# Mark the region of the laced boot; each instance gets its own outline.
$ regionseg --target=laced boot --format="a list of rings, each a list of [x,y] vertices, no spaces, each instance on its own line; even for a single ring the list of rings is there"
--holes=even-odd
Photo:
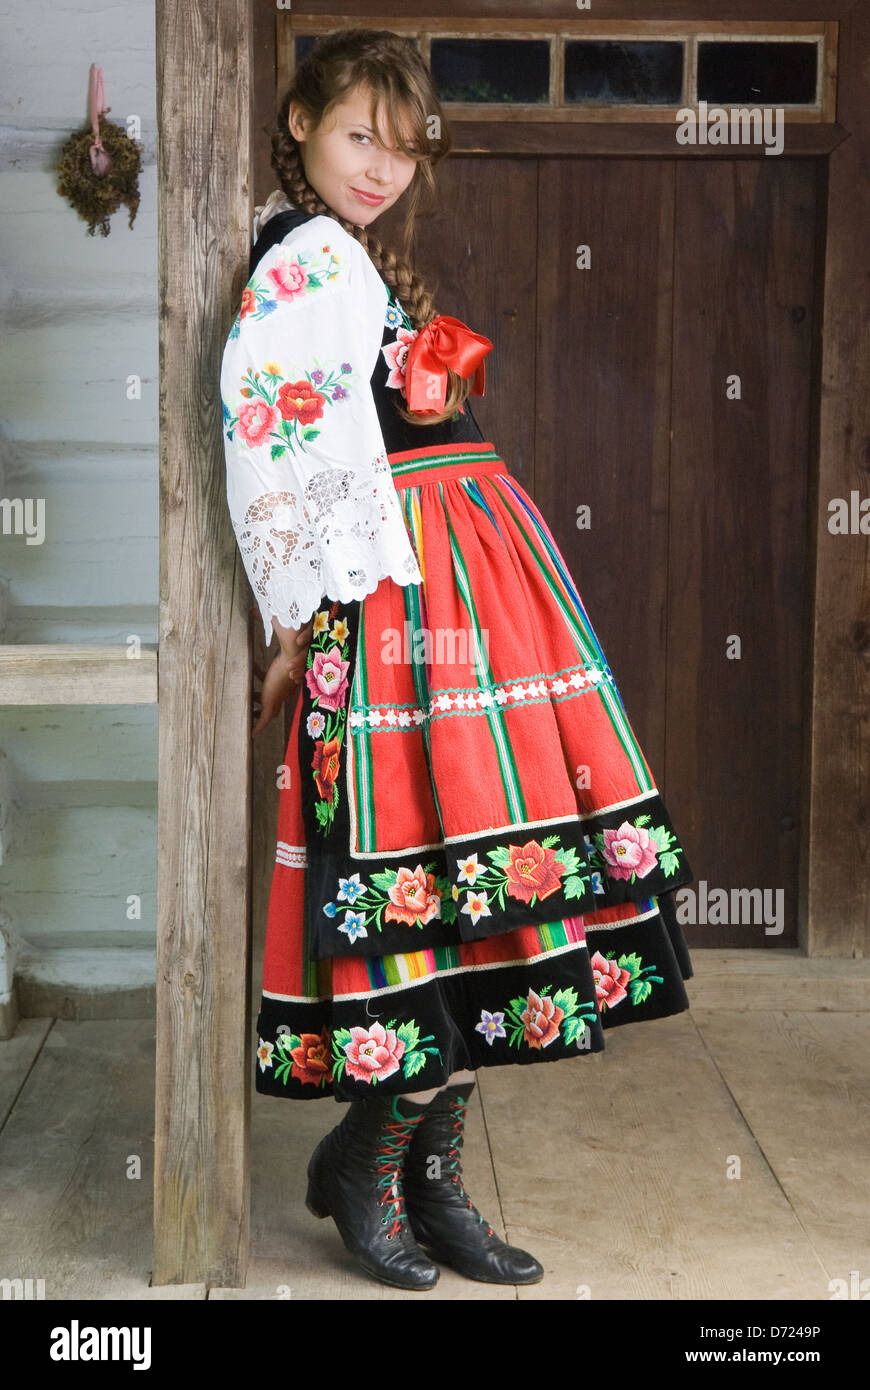
[[[316,1147],[309,1162],[306,1207],[318,1218],[332,1216],[347,1249],[366,1272],[392,1287],[424,1290],[435,1286],[441,1271],[419,1249],[408,1224],[403,1191],[403,1166],[414,1131],[424,1120],[425,1107],[397,1096],[351,1101],[341,1122]]]
[[[504,1284],[532,1284],[543,1279],[544,1269],[531,1254],[503,1242],[474,1206],[463,1184],[461,1161],[465,1116],[474,1082],[441,1090],[427,1109],[422,1123],[415,1130],[405,1165],[404,1186],[409,1222],[416,1239],[432,1253],[433,1258],[471,1279],[482,1282]]]

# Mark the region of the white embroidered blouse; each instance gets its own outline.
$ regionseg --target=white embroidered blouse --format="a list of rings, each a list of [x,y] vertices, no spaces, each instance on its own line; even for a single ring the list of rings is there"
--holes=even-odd
[[[361,245],[331,217],[317,216],[302,224],[264,254],[244,290],[241,306],[224,346],[220,376],[228,508],[246,571],[263,619],[267,648],[273,636],[272,615],[284,626],[302,627],[327,598],[345,603],[368,595],[386,575],[400,585],[423,582],[395,489],[370,384],[381,346],[389,300],[387,288]],[[273,195],[254,218],[254,237],[270,213],[291,205]]]

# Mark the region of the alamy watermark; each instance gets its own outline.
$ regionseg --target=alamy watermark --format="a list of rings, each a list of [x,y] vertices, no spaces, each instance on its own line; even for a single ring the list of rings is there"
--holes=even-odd
[[[699,100],[697,110],[685,106],[676,113],[676,142],[683,145],[764,145],[765,155],[779,155],[784,148],[784,108],[760,107],[740,107],[727,109],[720,106],[708,107],[706,100]]]

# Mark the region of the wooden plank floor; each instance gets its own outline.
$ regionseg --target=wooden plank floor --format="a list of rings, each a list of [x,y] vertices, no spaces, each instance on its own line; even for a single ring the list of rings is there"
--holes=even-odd
[[[330,1220],[317,1221],[304,1209],[304,1169],[312,1146],[342,1115],[333,1100],[292,1104],[254,1094],[252,1101],[252,1257],[247,1288],[151,1287],[154,1024],[147,1020],[75,1022],[25,1018],[13,1039],[0,1045],[0,1278],[44,1278],[46,1299],[566,1299],[830,1299],[829,1281],[870,1268],[867,1176],[870,1018],[867,1013],[700,1009],[667,1020],[608,1031],[606,1053],[533,1067],[483,1071],[469,1119],[465,1170],[468,1189],[500,1234],[538,1254],[547,1271],[543,1284],[519,1290],[474,1284],[445,1269],[432,1292],[412,1295],[385,1288],[357,1271]]]

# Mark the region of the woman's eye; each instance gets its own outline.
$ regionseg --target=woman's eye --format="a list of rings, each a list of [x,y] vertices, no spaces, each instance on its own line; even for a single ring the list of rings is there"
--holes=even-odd
[[[351,135],[352,140],[363,142],[369,142],[371,137],[366,134],[359,132],[353,132]]]

